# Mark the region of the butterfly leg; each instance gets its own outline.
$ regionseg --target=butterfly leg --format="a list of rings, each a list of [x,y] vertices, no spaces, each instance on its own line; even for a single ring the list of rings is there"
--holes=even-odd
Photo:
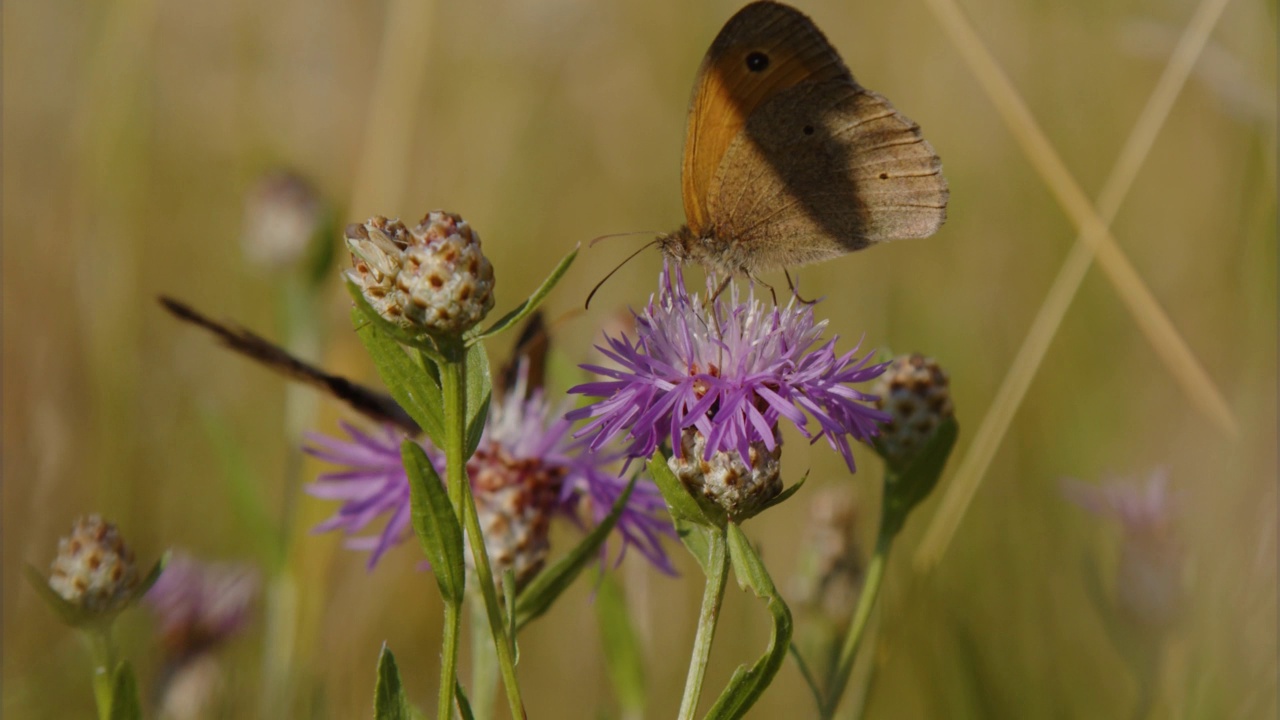
[[[715,302],[723,291],[728,287],[732,278],[732,274],[727,274],[724,280],[719,285],[715,292],[709,298],[707,302],[708,305],[715,303]]]
[[[816,303],[816,300],[807,300],[800,296],[799,292],[788,271],[784,267],[784,275],[787,280],[789,289],[790,289],[794,297],[800,302],[807,305],[812,305]]]

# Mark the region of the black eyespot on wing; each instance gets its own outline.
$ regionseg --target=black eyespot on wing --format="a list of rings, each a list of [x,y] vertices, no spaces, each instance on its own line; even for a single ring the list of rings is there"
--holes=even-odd
[[[805,125],[803,128],[803,133],[806,135],[811,135],[815,132],[815,128],[811,125]]]
[[[750,72],[761,72],[768,68],[770,64],[770,59],[768,55],[762,52],[754,51],[747,55],[746,60],[746,66]]]

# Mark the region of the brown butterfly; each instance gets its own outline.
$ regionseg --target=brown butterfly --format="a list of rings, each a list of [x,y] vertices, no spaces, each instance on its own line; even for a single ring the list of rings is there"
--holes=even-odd
[[[944,223],[948,192],[940,160],[915,123],[903,116],[883,97],[860,86],[819,29],[799,10],[774,2],[755,2],[743,8],[726,23],[706,54],[695,79],[683,156],[682,192],[687,225],[656,240],[664,255],[678,262],[694,261],[724,274],[755,273],[829,259],[887,240],[930,236]]]

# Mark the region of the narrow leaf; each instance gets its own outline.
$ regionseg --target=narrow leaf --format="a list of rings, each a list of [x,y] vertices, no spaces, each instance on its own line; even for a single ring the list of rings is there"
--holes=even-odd
[[[798,481],[783,490],[777,495],[755,508],[748,514],[740,516],[736,516],[735,520],[740,523],[745,520],[755,516],[766,510],[779,504],[788,499],[798,491],[806,481],[808,476],[807,474]]]
[[[462,720],[474,720],[474,714],[470,702],[460,681],[455,681],[455,693],[456,703]]]
[[[412,714],[409,702],[404,690],[396,662],[392,653],[384,642],[378,662],[374,707],[376,720],[412,720]]]
[[[50,586],[47,577],[38,569],[30,564],[25,564],[25,574],[31,586],[48,606],[57,613],[66,624],[73,627],[78,627],[88,624],[91,620],[91,616],[78,606],[67,601]]]
[[[673,519],[673,524],[678,537],[687,549],[695,558],[699,564],[705,576],[709,576],[714,571],[712,554],[714,537],[719,534],[720,530],[702,525],[698,525],[681,519]]]
[[[427,370],[407,354],[398,342],[375,325],[366,322],[367,318],[357,308],[352,311],[352,319],[358,336],[373,360],[381,378],[392,395],[400,405],[438,447],[443,447],[444,438],[443,409],[443,397],[438,377],[433,379]]]
[[[422,447],[407,439],[402,445],[402,459],[410,483],[412,524],[431,565],[442,595],[446,602],[457,604],[463,600],[465,570],[462,531],[444,486]]]
[[[466,361],[467,365],[466,374],[467,445],[465,455],[469,458],[479,446],[488,416],[492,390],[492,382],[487,354],[481,344],[473,344],[467,350]]]
[[[606,668],[623,717],[644,717],[646,713],[646,698],[644,669],[641,646],[635,627],[631,620],[620,584],[609,575],[601,574],[594,604],[605,657]]]
[[[743,717],[773,680],[784,661],[790,644],[792,629],[791,615],[758,556],[737,524],[731,522],[728,527],[728,545],[731,558],[739,584],[750,588],[759,597],[765,600],[773,621],[770,643],[763,656],[749,669],[741,667],[734,673],[728,685],[706,717],[718,720]]]
[[[647,468],[660,491],[674,520],[686,522],[706,527],[722,528],[726,522],[723,510],[694,496],[671,471],[661,450],[655,450],[653,457],[649,460]]]
[[[525,587],[516,600],[516,625],[517,631],[547,611],[557,598],[569,587],[589,561],[593,559],[625,510],[638,476],[633,476],[626,487],[615,501],[608,515],[568,554],[553,565],[543,570]]]
[[[576,248],[565,256],[541,285],[534,292],[531,296],[484,331],[473,336],[470,342],[474,343],[497,334],[516,324],[535,311],[566,272],[576,258],[579,250]]]
[[[112,720],[141,720],[142,716],[139,694],[136,678],[130,664],[126,661],[122,661],[114,670],[112,682],[112,700],[108,717]]]

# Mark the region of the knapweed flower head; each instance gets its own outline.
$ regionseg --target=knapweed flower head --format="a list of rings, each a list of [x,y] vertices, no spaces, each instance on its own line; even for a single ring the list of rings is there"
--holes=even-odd
[[[864,579],[864,558],[858,539],[859,519],[858,506],[848,487],[828,487],[820,490],[811,501],[808,521],[803,529],[802,552],[792,587],[792,600],[831,623],[842,625],[850,621],[849,608],[855,607]]]
[[[191,657],[212,649],[242,629],[247,622],[260,587],[259,573],[251,564],[236,562],[203,562],[183,553],[173,553],[160,576],[145,596],[145,602],[152,609],[160,625],[160,633],[167,651],[173,656]]]
[[[540,389],[529,391],[522,372],[518,384],[493,404],[480,445],[466,467],[495,576],[511,569],[520,585],[532,578],[545,562],[549,552],[548,534],[551,517],[563,517],[580,524],[585,514],[595,522],[602,520],[628,483],[611,469],[619,465],[620,456],[595,452],[571,438],[571,427],[561,410],[551,406]],[[312,434],[306,452],[344,469],[320,476],[307,490],[314,496],[344,501],[336,515],[316,528],[318,532],[342,529],[349,537],[349,547],[371,551],[370,568],[387,550],[410,537],[410,491],[399,448],[405,433],[388,425],[371,433],[343,424],[348,440]],[[661,497],[651,482],[638,482],[615,529],[623,536],[622,552],[632,547],[665,572],[673,571],[660,540],[672,532]],[[421,442],[438,474],[444,475],[444,455],[424,438]],[[386,519],[380,531],[372,535],[364,533]]]
[[[346,242],[354,264],[347,276],[378,314],[388,321],[405,329],[443,335],[457,335],[479,323],[493,307],[494,274],[492,266],[482,251],[479,235],[459,215],[433,210],[415,227],[409,229],[400,221],[378,216],[346,228]]]
[[[1133,619],[1152,627],[1166,627],[1176,620],[1185,597],[1184,578],[1186,554],[1177,526],[1176,497],[1170,489],[1168,469],[1156,468],[1144,481],[1114,480],[1099,485],[1068,479],[1063,481],[1063,495],[1096,516],[1116,521],[1123,531],[1115,587],[1117,606]]]
[[[896,462],[914,456],[929,440],[942,422],[953,417],[954,411],[949,388],[949,378],[935,360],[918,353],[896,356],[872,388],[877,397],[876,406],[890,415],[890,419],[881,426],[880,443],[885,453]]]
[[[107,616],[118,612],[134,600],[141,581],[136,565],[133,551],[128,547],[116,526],[96,514],[76,519],[70,535],[59,540],[58,553],[52,564],[49,582],[50,587],[68,603],[89,614]]]
[[[242,237],[242,248],[250,260],[267,269],[277,269],[290,266],[306,257],[316,242],[329,243],[329,237],[319,237],[326,222],[327,208],[320,194],[306,179],[295,173],[281,170],[272,172],[261,178],[247,195],[245,204]]]
[[[680,270],[666,266],[660,276],[660,290],[635,317],[635,336],[606,337],[599,349],[615,366],[583,366],[606,379],[573,387],[571,391],[599,399],[568,414],[570,419],[591,419],[578,434],[596,448],[624,438],[629,457],[649,457],[660,443],[669,442],[676,457],[682,458],[694,444],[682,441],[682,434],[691,429],[701,436],[701,460],[708,461],[719,453],[734,452],[748,466],[756,458],[771,456],[781,445],[775,428],[785,419],[813,442],[821,438],[840,453],[851,471],[856,468],[849,440],[866,440],[877,433],[877,424],[888,416],[864,404],[875,399],[852,386],[876,378],[884,368],[854,350],[838,355],[835,337],[821,341],[826,322],[815,319],[813,305],[792,300],[783,308],[756,300],[753,288],[743,300],[735,283],[717,295],[709,278],[708,301],[687,293]]]

